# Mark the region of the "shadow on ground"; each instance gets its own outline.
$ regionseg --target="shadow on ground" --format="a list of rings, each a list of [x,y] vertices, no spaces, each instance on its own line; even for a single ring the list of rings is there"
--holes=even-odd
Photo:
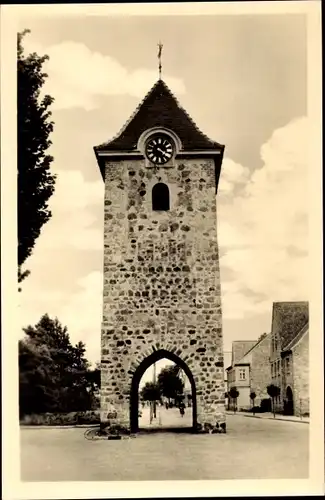
[[[180,434],[178,433],[187,434],[196,434],[195,430],[193,428],[189,427],[158,427],[154,428],[140,428],[137,434],[138,435],[145,434],[166,433],[171,433]]]

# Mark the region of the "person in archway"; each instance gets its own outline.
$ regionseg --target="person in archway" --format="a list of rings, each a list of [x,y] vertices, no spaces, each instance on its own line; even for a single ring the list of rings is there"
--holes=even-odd
[[[179,408],[181,416],[182,417],[184,417],[185,411],[185,406],[183,402],[181,404],[180,402]]]

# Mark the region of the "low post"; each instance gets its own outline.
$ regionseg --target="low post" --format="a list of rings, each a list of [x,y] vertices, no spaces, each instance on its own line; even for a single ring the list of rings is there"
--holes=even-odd
[[[149,405],[150,411],[150,424],[152,423],[153,417],[152,401],[150,401],[150,407]]]

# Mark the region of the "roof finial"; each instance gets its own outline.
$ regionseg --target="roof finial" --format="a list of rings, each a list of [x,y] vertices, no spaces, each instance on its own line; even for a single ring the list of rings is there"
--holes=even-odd
[[[159,42],[158,47],[159,48],[158,52],[159,68],[159,79],[161,79],[161,73],[162,69],[161,58],[162,50],[163,46],[161,42]]]

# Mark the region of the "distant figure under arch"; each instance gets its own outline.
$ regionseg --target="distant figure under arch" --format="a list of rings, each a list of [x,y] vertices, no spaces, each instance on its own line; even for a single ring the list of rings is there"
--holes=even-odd
[[[158,183],[153,186],[152,193],[152,209],[155,211],[168,211],[170,208],[170,196],[169,189],[167,185],[163,183]]]
[[[158,349],[153,352],[142,360],[136,369],[133,375],[130,390],[130,426],[131,432],[135,433],[139,431],[139,416],[138,412],[139,408],[139,384],[143,375],[149,366],[158,361],[165,358],[173,362],[183,369],[191,385],[192,411],[192,427],[188,430],[191,432],[195,432],[197,428],[197,408],[196,385],[194,377],[191,370],[185,361],[182,360],[179,356],[172,352],[164,349]]]

